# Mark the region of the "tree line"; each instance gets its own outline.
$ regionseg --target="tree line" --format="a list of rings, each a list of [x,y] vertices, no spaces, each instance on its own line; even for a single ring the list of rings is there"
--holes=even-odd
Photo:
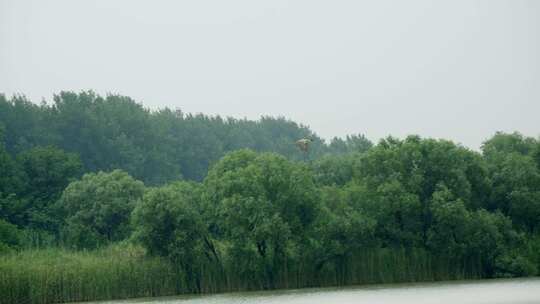
[[[242,282],[253,289],[283,287],[288,280],[308,280],[330,273],[341,278],[353,277],[354,264],[386,256],[397,264],[401,261],[424,261],[421,267],[402,270],[413,273],[435,268],[483,277],[537,275],[540,265],[540,141],[517,133],[498,133],[483,143],[481,154],[449,141],[409,136],[404,139],[389,137],[374,145],[361,135],[335,139],[327,144],[306,127],[284,119],[263,118],[259,121],[224,119],[169,110],[149,111],[125,96],[100,97],[90,92],[76,93],[64,92],[55,97],[53,105],[35,105],[20,96],[0,100],[3,145],[0,149],[0,246],[6,251],[32,246],[58,246],[79,250],[100,248],[114,243],[127,242],[141,245],[149,255],[167,258],[177,269],[189,291],[201,291],[205,281],[220,280]],[[309,158],[306,162],[293,143],[302,136],[314,139]]]
[[[90,91],[80,93],[62,92],[54,96],[52,103],[34,104],[23,96],[15,96],[9,99],[0,94],[0,132],[5,149],[12,156],[36,147],[53,146],[79,156],[84,172],[110,171],[119,168],[149,185],[155,185],[182,178],[190,180],[200,181],[205,177],[209,167],[227,152],[243,148],[248,148],[262,152],[276,152],[296,161],[304,158],[293,143],[300,138],[311,138],[311,156],[315,158],[327,153],[336,153],[340,154],[367,149],[373,144],[361,135],[348,136],[344,139],[334,137],[328,145],[307,127],[283,118],[263,117],[257,121],[185,113],[178,109],[163,108],[152,112],[129,97],[117,95],[100,96]]]

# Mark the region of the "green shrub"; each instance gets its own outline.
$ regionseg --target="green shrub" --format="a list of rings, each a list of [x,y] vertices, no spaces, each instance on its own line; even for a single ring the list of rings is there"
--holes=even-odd
[[[20,232],[18,228],[14,225],[4,220],[0,219],[0,252],[8,250],[11,248],[15,248],[19,247],[20,243]]]

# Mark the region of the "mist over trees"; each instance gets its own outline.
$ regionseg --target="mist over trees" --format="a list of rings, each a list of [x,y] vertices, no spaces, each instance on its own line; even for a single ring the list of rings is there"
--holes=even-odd
[[[344,139],[334,139],[328,146],[307,127],[282,118],[263,117],[258,121],[189,114],[166,108],[152,112],[128,97],[115,95],[103,97],[91,92],[62,92],[54,97],[52,104],[36,105],[20,95],[9,99],[0,95],[0,126],[2,130],[5,148],[12,156],[37,146],[55,146],[65,151],[78,154],[86,172],[107,171],[121,169],[150,185],[154,185],[182,178],[199,181],[203,179],[209,167],[227,152],[242,148],[279,153],[291,159],[298,160],[303,157],[293,143],[300,138],[308,137],[312,139],[311,157],[315,158],[328,152],[345,153],[355,150],[364,151],[372,144],[362,136],[351,136]]]
[[[307,127],[282,118],[265,117],[255,121],[188,114],[168,109],[150,111],[128,97],[113,95],[102,97],[90,92],[62,92],[54,97],[54,103],[37,105],[18,95],[10,99],[0,95],[0,251],[21,250],[25,248],[55,246],[76,250],[101,248],[117,242],[130,242],[143,247],[148,255],[166,258],[177,266],[189,291],[201,291],[210,277],[244,284],[253,288],[272,288],[283,286],[292,277],[309,285],[330,273],[346,282],[358,263],[379,257],[390,257],[396,261],[434,257],[461,272],[484,277],[537,275],[540,264],[540,141],[517,133],[498,133],[484,143],[481,154],[446,140],[437,140],[411,135],[404,139],[389,137],[374,145],[362,135],[335,138],[327,144]],[[313,139],[307,160],[294,144],[300,137]],[[422,269],[436,266],[425,262]]]

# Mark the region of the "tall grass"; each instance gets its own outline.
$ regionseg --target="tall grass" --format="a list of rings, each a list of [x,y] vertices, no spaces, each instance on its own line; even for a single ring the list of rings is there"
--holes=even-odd
[[[175,275],[167,261],[157,258],[147,258],[141,250],[133,247],[125,248],[110,248],[106,250],[91,252],[71,252],[59,249],[33,250],[16,253],[0,257],[0,303],[49,303],[96,300],[165,295],[177,294]]]
[[[188,276],[180,271],[166,259],[146,256],[141,248],[130,246],[114,246],[106,249],[89,252],[74,252],[58,249],[29,250],[0,256],[0,303],[52,303],[171,295],[192,292],[204,293],[260,289],[269,288],[264,279],[253,273],[239,273],[233,262],[222,265],[202,265],[198,267],[196,275],[197,285],[194,290],[193,276]],[[481,276],[474,261],[467,263],[435,258],[421,249],[407,250],[373,249],[356,253],[327,263],[320,269],[315,270],[313,265],[292,261],[283,264],[282,269],[277,270],[270,288],[296,288],[316,286],[333,286],[358,284],[406,282],[473,278]]]
[[[481,270],[481,260],[455,260],[434,256],[423,249],[395,249],[381,248],[364,250],[327,262],[321,269],[315,269],[313,264],[308,261],[292,261],[281,269],[276,270],[276,279],[272,284],[274,288],[294,288],[355,285],[383,283],[412,282],[421,282],[447,280],[473,279],[485,276]],[[228,282],[226,291],[235,291],[264,289],[265,285],[262,278],[252,274],[241,274],[236,271],[233,263],[226,267],[224,280]]]

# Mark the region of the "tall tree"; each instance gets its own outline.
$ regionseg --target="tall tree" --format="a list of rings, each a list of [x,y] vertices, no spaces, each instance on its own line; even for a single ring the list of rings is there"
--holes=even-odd
[[[54,209],[54,205],[59,198],[63,190],[70,182],[79,177],[82,172],[82,166],[78,156],[74,154],[65,152],[55,147],[50,146],[48,147],[36,147],[21,153],[17,157],[17,161],[24,175],[25,181],[25,189],[19,193],[29,202],[28,210],[25,211],[27,219],[26,225],[32,228],[43,229],[43,230],[56,231],[62,219],[58,217],[58,212]]]
[[[182,271],[180,275],[184,276],[184,281],[189,285],[189,289],[195,292],[200,292],[201,266],[205,263],[220,263],[220,256],[203,222],[199,207],[200,201],[200,194],[199,185],[185,182],[177,182],[172,184],[158,188],[152,188],[145,193],[141,203],[137,205],[132,214],[132,222],[134,226],[134,237],[148,250],[150,254],[168,257],[175,265],[179,266]]]
[[[318,196],[312,176],[306,166],[293,163],[275,154],[258,154],[249,150],[241,150],[226,155],[213,167],[205,181],[206,192],[205,196],[210,212],[214,212],[217,219],[214,231],[216,236],[231,244],[231,254],[240,271],[246,274],[252,272],[261,274],[265,279],[267,286],[271,287],[286,264],[290,254],[305,240],[305,235],[315,218],[318,208]]]

